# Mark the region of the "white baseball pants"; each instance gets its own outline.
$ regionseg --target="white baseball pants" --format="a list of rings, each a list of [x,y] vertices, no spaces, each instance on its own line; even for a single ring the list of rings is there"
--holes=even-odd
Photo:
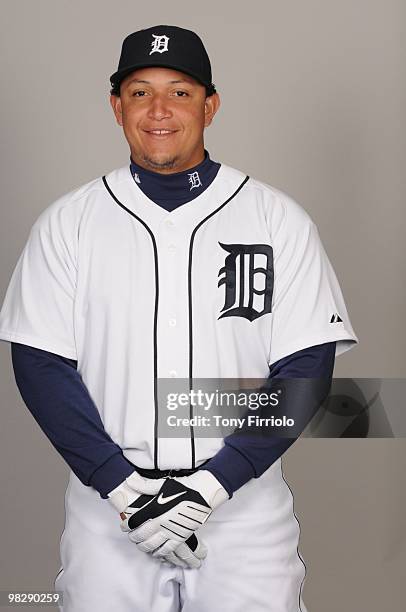
[[[305,578],[305,566],[298,550],[300,526],[294,513],[292,493],[283,477],[280,458],[260,478],[251,480],[234,494],[233,498],[215,510],[207,522],[198,532],[208,547],[208,554],[200,569],[185,569],[177,567],[166,567],[150,555],[139,550],[120,529],[120,519],[109,502],[101,498],[96,489],[85,487],[72,472],[65,497],[66,519],[60,547],[62,567],[55,580],[55,589],[63,592],[62,612],[193,612],[308,612],[301,597]]]

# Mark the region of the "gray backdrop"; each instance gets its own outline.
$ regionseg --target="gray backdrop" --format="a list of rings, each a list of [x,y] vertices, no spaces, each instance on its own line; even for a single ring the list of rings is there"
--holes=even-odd
[[[405,285],[404,281],[405,189],[405,4],[400,0],[334,0],[222,2],[157,2],[151,5],[125,0],[116,3],[92,0],[75,3],[61,0],[1,1],[1,162],[0,296],[1,300],[34,219],[57,197],[129,161],[128,147],[108,105],[109,75],[115,71],[123,37],[132,31],[164,22],[194,29],[203,37],[212,61],[214,81],[222,99],[221,109],[206,134],[206,145],[214,159],[236,167],[287,192],[304,206],[318,225],[322,239],[336,271],[360,345],[336,360],[335,377],[405,377]],[[402,573],[406,564],[404,467],[405,443],[401,440],[300,440],[283,456],[284,473],[295,494],[295,509],[301,524],[300,549],[309,570],[303,596],[310,612],[377,611],[403,612]],[[1,508],[0,589],[50,589],[59,566],[59,542],[64,520],[63,498],[69,470],[37,426],[19,396],[11,369],[9,344],[0,343],[1,392],[0,473]]]

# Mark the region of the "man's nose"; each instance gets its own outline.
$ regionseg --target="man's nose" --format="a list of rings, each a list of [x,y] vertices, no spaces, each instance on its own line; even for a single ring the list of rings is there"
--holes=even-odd
[[[153,97],[150,104],[148,114],[150,118],[156,119],[160,120],[166,117],[170,117],[172,113],[170,109],[170,105],[169,102],[165,96],[156,94]]]

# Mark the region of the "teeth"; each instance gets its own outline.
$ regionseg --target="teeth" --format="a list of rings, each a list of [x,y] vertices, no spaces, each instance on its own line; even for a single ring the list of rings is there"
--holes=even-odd
[[[150,132],[154,134],[159,134],[157,135],[163,134],[167,134],[173,132],[170,130],[151,130]]]

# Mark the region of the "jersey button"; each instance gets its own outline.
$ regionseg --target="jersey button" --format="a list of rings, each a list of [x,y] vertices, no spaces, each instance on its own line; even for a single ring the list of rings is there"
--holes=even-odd
[[[174,244],[170,244],[169,246],[168,244],[168,250],[170,253],[174,253],[176,250],[176,246]]]
[[[176,378],[177,376],[177,372],[175,370],[171,370],[169,373],[169,376],[172,378]]]
[[[165,223],[168,228],[173,228],[175,226],[175,222],[171,219],[170,219],[165,222]]]
[[[171,318],[170,320],[169,318],[169,324],[171,327],[175,327],[177,323],[176,319],[175,318]]]

